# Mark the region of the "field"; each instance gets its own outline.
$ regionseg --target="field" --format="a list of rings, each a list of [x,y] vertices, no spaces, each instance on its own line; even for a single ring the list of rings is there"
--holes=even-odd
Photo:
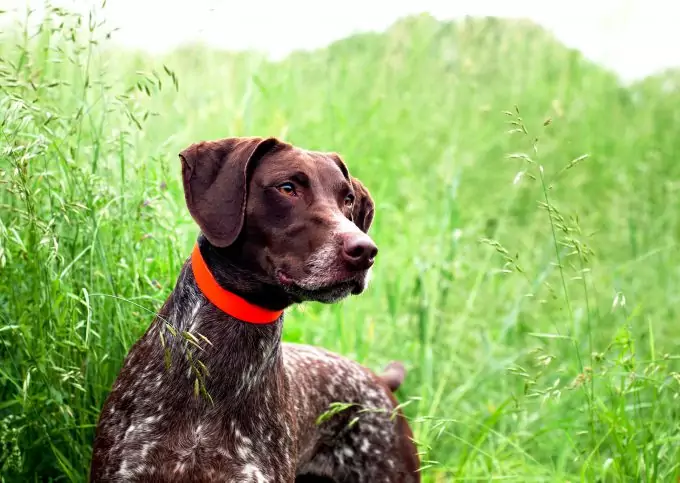
[[[376,199],[376,217],[371,233],[381,250],[369,291],[337,305],[308,304],[289,310],[283,337],[336,350],[378,370],[392,359],[401,359],[410,371],[399,393],[422,453],[424,479],[428,482],[471,481],[676,481],[680,473],[680,340],[678,333],[680,206],[680,76],[672,71],[629,86],[531,23],[488,18],[442,23],[426,15],[400,20],[385,33],[356,35],[314,52],[298,52],[277,63],[254,53],[222,53],[193,44],[161,57],[121,50],[106,43],[106,27],[57,10],[35,35],[19,28],[2,34],[0,61],[0,481],[85,481],[97,414],[129,347],[144,330],[169,292],[198,232],[184,206],[177,153],[193,141],[239,135],[274,135],[306,148],[338,151]]]

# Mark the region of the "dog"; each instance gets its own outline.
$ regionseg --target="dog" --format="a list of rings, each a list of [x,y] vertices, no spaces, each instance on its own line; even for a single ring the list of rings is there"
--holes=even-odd
[[[90,472],[91,482],[153,481],[158,482],[201,482],[216,481],[261,483],[305,481],[419,483],[419,458],[411,430],[393,393],[404,380],[404,365],[394,361],[381,376],[344,357],[316,347],[281,342],[284,308],[306,301],[332,303],[364,291],[378,249],[367,233],[374,217],[374,203],[366,187],[350,174],[339,154],[305,150],[275,138],[241,137],[194,143],[179,154],[186,205],[200,232],[192,253],[183,266],[173,290],[145,334],[133,345],[102,409],[96,429]]]

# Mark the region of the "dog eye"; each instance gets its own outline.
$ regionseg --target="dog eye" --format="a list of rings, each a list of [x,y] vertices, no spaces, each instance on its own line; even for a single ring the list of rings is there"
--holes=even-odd
[[[296,193],[295,187],[292,182],[287,182],[277,186],[277,190],[281,192],[283,194],[289,196],[297,196],[297,191]]]
[[[345,206],[352,206],[355,200],[355,196],[351,193],[349,193],[345,198],[344,200]]]

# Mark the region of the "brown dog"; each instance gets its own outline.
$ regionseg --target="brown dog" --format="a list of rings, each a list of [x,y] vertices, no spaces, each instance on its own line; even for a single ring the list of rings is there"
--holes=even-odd
[[[180,153],[186,205],[202,232],[191,258],[185,263],[174,289],[149,329],[131,349],[101,413],[94,445],[90,481],[232,481],[256,483],[306,481],[365,482],[419,482],[418,458],[410,429],[392,394],[404,379],[403,366],[394,362],[381,377],[350,360],[318,348],[280,343],[284,307],[307,300],[330,303],[363,291],[378,248],[367,234],[375,209],[368,191],[348,171],[339,155],[302,150],[273,138],[233,138],[195,144]]]

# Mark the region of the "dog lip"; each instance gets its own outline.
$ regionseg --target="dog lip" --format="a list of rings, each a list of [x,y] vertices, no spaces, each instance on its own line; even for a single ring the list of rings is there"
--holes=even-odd
[[[296,285],[294,280],[281,270],[277,270],[277,277],[278,279],[283,285],[290,286]]]
[[[279,268],[276,272],[276,276],[279,282],[283,285],[290,288],[295,288],[303,290],[320,291],[332,290],[339,287],[353,285],[352,290],[353,293],[359,293],[361,292],[360,288],[363,288],[363,282],[367,271],[355,272],[343,278],[328,280],[326,284],[313,288],[314,289],[306,287]]]

